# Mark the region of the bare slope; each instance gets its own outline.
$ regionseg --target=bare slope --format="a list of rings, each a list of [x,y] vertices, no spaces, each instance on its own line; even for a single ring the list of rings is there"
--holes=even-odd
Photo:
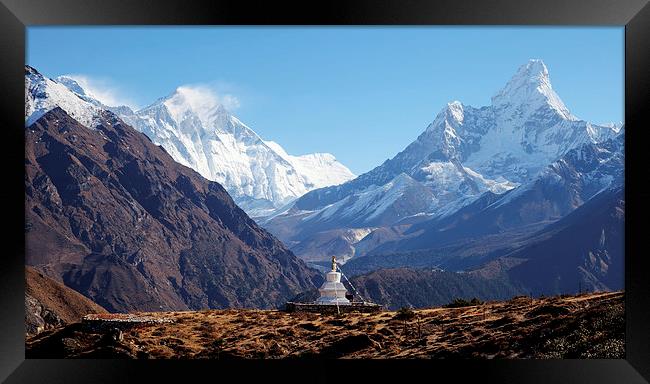
[[[84,315],[92,313],[106,313],[106,310],[81,294],[69,288],[64,285],[45,276],[31,267],[26,266],[25,275],[25,307],[26,333],[30,335],[36,334],[44,330],[80,321]]]

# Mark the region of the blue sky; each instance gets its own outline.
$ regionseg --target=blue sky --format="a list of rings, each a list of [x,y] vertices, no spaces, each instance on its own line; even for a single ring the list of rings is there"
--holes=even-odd
[[[430,27],[28,27],[27,62],[49,77],[67,74],[82,76],[105,99],[142,107],[174,91],[177,86],[189,84],[208,86],[221,96],[228,95],[233,113],[265,139],[277,141],[291,154],[330,152],[357,174],[367,171],[399,152],[422,132],[447,102],[455,100],[478,107],[489,104],[491,96],[499,90],[522,64],[531,58],[542,58],[548,67],[553,87],[575,116],[597,123],[624,121],[624,29],[620,27],[585,28],[581,27]]]

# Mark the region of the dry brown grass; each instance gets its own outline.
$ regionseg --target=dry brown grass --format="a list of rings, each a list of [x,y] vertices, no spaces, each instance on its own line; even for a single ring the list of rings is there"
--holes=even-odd
[[[407,320],[396,318],[396,312],[350,313],[342,317],[303,313],[255,310],[219,310],[186,312],[149,313],[145,315],[174,319],[172,324],[141,325],[125,331],[123,341],[113,344],[102,341],[102,335],[90,332],[77,324],[27,341],[27,357],[74,357],[78,356],[150,358],[269,358],[437,358],[446,357],[503,358],[543,358],[590,357],[611,358],[622,357],[624,352],[624,293],[618,292],[538,299],[522,297],[503,302],[493,302],[461,308],[436,308],[415,310],[415,316]],[[61,348],[64,339],[77,341],[67,347]]]

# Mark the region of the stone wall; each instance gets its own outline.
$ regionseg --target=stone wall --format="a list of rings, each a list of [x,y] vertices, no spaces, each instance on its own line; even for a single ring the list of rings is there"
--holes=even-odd
[[[173,323],[174,321],[170,319],[157,317],[145,316],[141,316],[130,314],[88,314],[82,319],[82,323],[87,329],[98,332],[102,332],[113,329],[124,330],[141,325],[167,323]]]
[[[353,312],[371,313],[385,310],[385,307],[375,304],[357,303],[353,303],[349,305],[338,305],[338,309],[336,305],[327,305],[308,303],[303,303],[287,302],[285,308],[286,312],[312,312],[324,314],[333,314]]]

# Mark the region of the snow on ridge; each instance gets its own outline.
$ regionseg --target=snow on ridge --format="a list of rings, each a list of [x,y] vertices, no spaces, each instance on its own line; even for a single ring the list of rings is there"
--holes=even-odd
[[[539,169],[560,157],[569,150],[585,142],[600,142],[616,134],[617,125],[599,126],[580,120],[572,115],[551,86],[548,69],[542,60],[532,59],[520,67],[503,88],[496,93],[490,106],[476,109],[456,101],[448,103],[426,129],[427,135],[417,139],[427,140],[419,147],[438,149],[447,156],[458,158],[473,170],[490,178],[502,176],[514,183],[520,183],[532,177]]]
[[[453,101],[449,103],[448,102],[447,107],[451,115],[458,123],[462,124],[463,122],[464,116],[464,112],[462,103],[458,101]]]
[[[64,85],[44,76],[40,72],[29,66],[25,66],[25,120],[26,126],[29,126],[46,113],[58,106],[71,116],[82,124],[90,128],[94,128],[98,117],[102,109],[86,101],[76,94],[72,92]]]
[[[547,67],[542,60],[532,59],[520,67],[504,87],[495,94],[490,105],[477,108],[464,105],[459,101],[450,102],[442,108],[433,121],[418,138],[390,160],[357,179],[358,183],[350,184],[338,201],[325,198],[322,206],[315,206],[311,219],[326,218],[325,212],[331,215],[335,208],[347,210],[337,215],[353,217],[358,208],[358,203],[351,204],[351,197],[360,198],[371,190],[378,191],[381,186],[373,185],[378,179],[387,187],[392,186],[403,171],[434,193],[438,205],[433,205],[427,214],[437,214],[451,206],[462,205],[487,191],[500,194],[513,189],[531,180],[539,171],[577,146],[587,143],[605,140],[616,131],[611,127],[603,127],[590,124],[573,116],[552,88]]]
[[[195,114],[206,125],[210,125],[219,114],[227,114],[228,110],[238,106],[239,102],[234,96],[228,95],[221,96],[217,94],[208,87],[196,86],[179,86],[172,94],[162,102],[168,110],[173,119],[177,122],[183,121],[188,114]]]
[[[347,218],[367,223],[378,217],[388,209],[393,204],[402,197],[406,189],[422,185],[408,175],[402,172],[396,176],[389,182],[380,186],[373,185],[368,187],[363,190],[322,208],[314,211],[302,219],[304,221],[324,221],[334,219]]]
[[[314,153],[296,156],[290,155],[277,143],[273,141],[265,141],[263,142],[284,159],[290,163],[305,179],[312,189],[341,184],[356,177],[351,171],[337,160],[335,156],[329,153]]]
[[[64,85],[70,90],[75,93],[81,96],[88,96],[93,97],[93,95],[87,95],[86,92],[78,82],[73,78],[67,75],[63,75],[55,78],[54,80],[59,83]]]

